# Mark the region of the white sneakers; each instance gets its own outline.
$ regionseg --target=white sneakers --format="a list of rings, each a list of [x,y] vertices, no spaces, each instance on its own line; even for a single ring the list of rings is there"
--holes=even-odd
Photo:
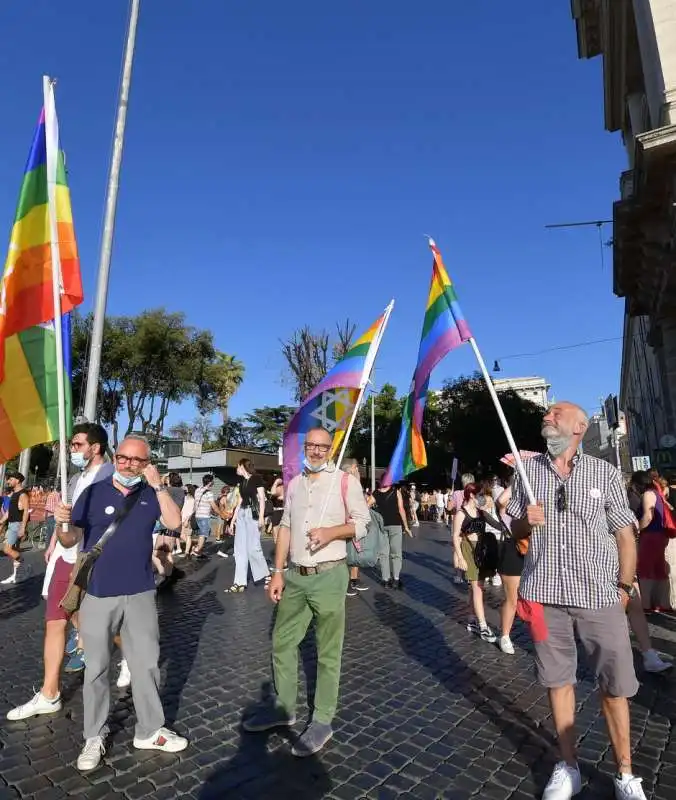
[[[580,772],[578,766],[572,767],[563,761],[556,764],[549,781],[543,793],[542,800],[569,800],[581,791],[582,785]]]
[[[501,636],[499,640],[499,646],[501,651],[506,654],[511,655],[515,655],[515,649],[513,644],[509,636]]]
[[[184,750],[188,745],[188,741],[167,728],[162,727],[155,734],[147,739],[134,738],[133,744],[136,749],[151,750],[156,750],[171,753],[176,753]],[[86,740],[85,744],[77,760],[77,769],[82,772],[89,772],[95,770],[100,764],[105,751],[105,742],[103,736],[97,736]]]
[[[14,566],[12,574],[0,582],[3,585],[8,585],[15,584],[28,578],[32,571],[31,565],[27,564],[23,562],[14,562]]]
[[[581,791],[582,784],[579,766],[572,767],[563,761],[556,764],[541,800],[569,800]],[[614,778],[615,800],[648,800],[642,788],[642,780],[632,775],[623,774]]]
[[[632,775],[623,774],[615,777],[614,782],[616,800],[647,800],[646,796],[642,788],[642,780]]]
[[[11,721],[23,720],[38,715],[52,714],[58,712],[62,707],[62,702],[59,694],[54,700],[47,699],[39,690],[30,701],[11,710],[7,714],[7,719]]]
[[[122,659],[120,663],[120,670],[119,675],[116,682],[117,687],[121,689],[128,688],[131,684],[131,674],[126,659]]]
[[[77,760],[77,769],[82,772],[90,772],[98,767],[105,752],[105,746],[103,737],[97,736],[86,740],[84,747]]]
[[[187,739],[166,728],[162,727],[152,736],[147,739],[142,739],[135,737],[133,742],[135,749],[150,750],[157,750],[170,753],[176,753],[184,750],[188,745]]]
[[[645,672],[656,673],[660,673],[670,669],[673,665],[672,663],[662,660],[659,654],[653,649],[646,651],[643,655],[643,664]]]

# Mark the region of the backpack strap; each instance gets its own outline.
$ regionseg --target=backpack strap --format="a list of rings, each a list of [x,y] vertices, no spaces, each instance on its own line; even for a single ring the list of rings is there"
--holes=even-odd
[[[347,503],[347,495],[349,475],[345,472],[342,472],[341,477],[341,494],[345,510],[346,522],[348,521],[349,517]]]

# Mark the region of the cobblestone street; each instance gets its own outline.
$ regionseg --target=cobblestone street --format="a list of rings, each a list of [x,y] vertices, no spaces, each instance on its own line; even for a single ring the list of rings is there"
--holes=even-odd
[[[261,588],[237,596],[222,593],[232,580],[233,561],[216,559],[186,567],[187,576],[173,592],[160,596],[163,697],[169,726],[190,738],[190,748],[177,756],[134,751],[132,745],[134,717],[131,695],[113,688],[112,732],[103,767],[85,778],[73,766],[81,745],[81,678],[66,678],[63,710],[56,715],[10,724],[4,714],[40,686],[43,606],[40,596],[41,576],[0,592],[0,635],[2,643],[0,670],[0,798],[128,798],[215,798],[320,800],[469,798],[525,800],[539,796],[555,761],[546,696],[534,682],[528,635],[518,623],[513,637],[518,654],[513,658],[467,634],[464,590],[450,583],[448,530],[430,524],[407,546],[403,592],[386,591],[368,576],[369,591],[347,599],[348,617],[340,708],[333,741],[316,759],[295,760],[285,737],[242,734],[240,723],[243,713],[269,691],[269,640],[273,611]],[[671,734],[676,717],[675,676],[648,677],[639,669],[641,689],[631,706],[636,773],[645,779],[646,794],[660,800],[676,797],[676,737]],[[612,757],[591,678],[581,672],[578,690],[578,731],[585,786],[581,798],[612,798]],[[652,630],[656,649],[676,657],[676,617],[664,616]],[[303,648],[303,683],[312,686],[315,664],[311,645]],[[496,624],[501,590],[491,589],[489,623]],[[303,691],[296,731],[302,730],[306,705]],[[28,556],[38,570],[41,553]],[[0,567],[3,576],[9,566],[3,558]]]

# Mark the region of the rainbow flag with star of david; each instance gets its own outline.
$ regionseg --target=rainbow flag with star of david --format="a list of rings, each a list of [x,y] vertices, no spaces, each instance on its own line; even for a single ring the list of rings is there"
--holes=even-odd
[[[390,306],[351,347],[307,397],[290,421],[283,439],[283,476],[285,485],[303,469],[305,435],[312,429],[321,426],[333,435],[331,461],[339,452],[361,391],[366,387],[372,370],[384,325],[391,311]]]

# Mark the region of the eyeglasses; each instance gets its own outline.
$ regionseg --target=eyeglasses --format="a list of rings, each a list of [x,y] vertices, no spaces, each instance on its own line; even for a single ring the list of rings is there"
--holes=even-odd
[[[122,454],[115,454],[115,460],[118,464],[123,466],[129,464],[134,467],[137,467],[145,465],[149,463],[149,459],[145,459],[136,457],[130,457],[126,455]]]
[[[557,488],[556,499],[556,507],[558,512],[564,512],[568,510],[568,504],[566,491],[564,483]]]
[[[331,446],[330,445],[311,442],[306,442],[304,445],[305,450],[308,451],[315,450],[321,454],[325,454],[329,452]]]

